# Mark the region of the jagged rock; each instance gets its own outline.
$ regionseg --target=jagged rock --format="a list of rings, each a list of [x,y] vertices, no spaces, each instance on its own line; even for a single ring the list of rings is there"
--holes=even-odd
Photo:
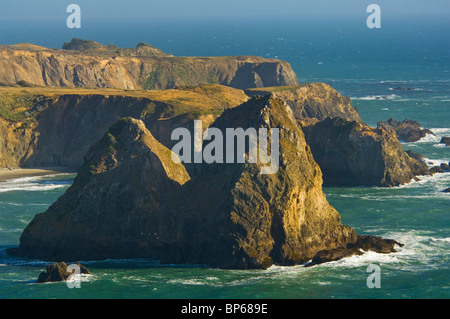
[[[155,140],[142,121],[126,118],[114,124],[101,140],[93,146],[86,156],[86,160],[73,184],[46,212],[36,215],[22,233],[19,248],[13,254],[48,260],[80,260],[114,258],[147,257],[159,257],[161,246],[158,240],[161,236],[160,220],[164,211],[164,197],[169,193],[190,179],[183,165],[177,164],[172,160],[171,151]]]
[[[450,193],[450,188],[448,188],[443,191],[443,192],[448,193]]]
[[[450,137],[442,137],[441,142],[440,140],[440,144],[445,144],[446,146],[450,146]]]
[[[441,168],[445,171],[449,171],[450,169],[450,165],[446,163],[442,163],[440,164],[440,168]]]
[[[325,120],[323,119],[338,117],[353,121],[362,121],[356,108],[352,106],[351,99],[340,94],[328,84],[322,83],[310,83],[301,85],[285,87],[287,86],[251,89],[245,90],[245,93],[251,97],[260,95],[262,96],[272,92],[276,96],[284,100],[291,108],[296,118],[301,120],[310,119]]]
[[[176,212],[174,223],[181,222],[178,233],[167,241],[178,240],[171,245],[180,248],[166,250],[165,262],[176,263],[185,262],[230,268],[266,268],[273,263],[280,265],[291,265],[303,263],[313,257],[317,251],[346,245],[356,240],[356,235],[353,229],[340,223],[340,215],[327,201],[321,187],[322,181],[321,172],[312,155],[305,141],[303,133],[292,114],[290,108],[273,96],[268,95],[255,98],[234,109],[227,110],[210,126],[222,130],[226,128],[280,128],[280,167],[276,173],[267,175],[261,174],[260,170],[263,164],[258,163],[202,165],[199,174],[177,192],[170,201],[172,210]]]
[[[303,128],[307,142],[324,175],[324,185],[337,185],[356,186],[361,185],[374,186],[397,186],[409,182],[418,175],[430,175],[426,164],[408,156],[404,151],[394,132],[381,129],[375,129],[361,123],[336,118],[334,119],[327,119],[312,125],[302,121]]]
[[[355,255],[362,255],[363,252],[372,251],[379,253],[384,253],[384,254],[396,252],[395,246],[403,247],[405,245],[391,239],[384,239],[380,237],[374,236],[363,236],[359,235],[356,243],[351,243],[346,246],[348,247],[341,247],[334,249],[328,250],[324,250],[319,252],[313,257],[311,261],[307,266],[311,266],[319,264],[326,262],[335,261],[348,257]]]
[[[37,283],[53,282],[66,281],[71,274],[67,271],[68,265],[64,262],[57,263],[52,263],[46,267],[46,272],[41,272],[36,282]],[[90,271],[84,266],[78,263],[74,263],[80,267],[80,274],[90,274]]]
[[[434,174],[439,173],[444,173],[444,169],[440,166],[434,166],[429,169],[430,173],[434,175]]]
[[[395,131],[399,140],[406,142],[415,142],[424,137],[428,134],[434,135],[434,133],[428,129],[422,129],[422,126],[416,121],[406,119],[400,122],[396,120],[391,118],[387,122],[381,121],[377,123],[377,127],[387,130],[391,129]]]
[[[410,157],[415,159],[420,162],[425,162],[425,158],[426,158],[423,154],[417,153],[411,150],[406,150],[408,151],[405,151]]]
[[[12,85],[20,81],[39,86],[69,87],[109,88],[132,89],[169,89],[187,85],[212,84],[221,84],[241,89],[265,86],[292,85],[298,84],[297,78],[289,63],[275,59],[266,59],[259,57],[248,56],[228,57],[174,57],[143,43],[138,44],[136,48],[119,48],[113,45],[105,46],[96,42],[79,39],[75,39],[68,43],[64,43],[64,50],[49,49],[28,44],[8,45],[0,46],[0,79],[0,83]]]

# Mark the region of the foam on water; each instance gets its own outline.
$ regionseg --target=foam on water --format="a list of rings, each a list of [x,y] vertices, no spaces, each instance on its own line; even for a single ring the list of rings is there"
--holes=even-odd
[[[16,191],[47,191],[66,187],[70,185],[70,182],[63,180],[47,180],[56,175],[48,175],[50,176],[30,177],[24,177],[15,179],[7,180],[3,182],[0,182],[0,193]]]

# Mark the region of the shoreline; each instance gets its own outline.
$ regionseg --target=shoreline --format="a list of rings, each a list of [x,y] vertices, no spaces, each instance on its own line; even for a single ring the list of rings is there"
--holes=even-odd
[[[13,169],[7,168],[0,168],[0,183],[8,180],[21,178],[28,177],[42,176],[55,174],[74,173],[74,171],[68,168],[64,167],[47,167],[49,168],[43,167],[45,168],[17,168]]]

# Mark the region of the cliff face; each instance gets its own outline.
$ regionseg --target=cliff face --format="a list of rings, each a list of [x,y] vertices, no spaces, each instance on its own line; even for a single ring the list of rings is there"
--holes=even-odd
[[[190,180],[182,164],[175,164],[170,157],[170,151],[155,140],[142,122],[130,119],[121,120],[91,149],[81,170],[74,183],[61,198],[44,213],[36,216],[23,232],[19,248],[8,252],[28,257],[63,260],[132,257],[158,258],[167,263],[190,263],[229,268],[266,268],[273,264],[290,265],[306,262],[322,249],[333,249],[355,243],[357,237],[353,229],[342,225],[337,211],[329,205],[321,188],[322,175],[288,106],[272,96],[254,99],[236,108],[225,111],[211,126],[218,128],[279,128],[279,169],[272,174],[261,174],[262,163],[198,164],[199,173]]]
[[[336,118],[321,121],[314,124],[303,122],[303,129],[309,146],[324,175],[324,183],[328,185],[337,185],[356,186],[361,185],[374,186],[396,186],[410,182],[414,178],[419,175],[428,175],[429,171],[426,164],[411,157],[404,151],[401,144],[398,140],[394,131],[387,131],[383,129],[374,129],[355,121],[349,121]]]
[[[265,86],[292,85],[297,84],[297,79],[295,74],[288,63],[280,60],[247,56],[237,57],[174,57],[148,45],[141,43],[134,49],[123,49],[112,46],[104,46],[94,42],[75,39],[65,45],[63,50],[49,49],[31,45],[22,45],[0,46],[0,83],[11,85],[19,82],[31,85],[61,87],[91,87],[133,89],[168,89],[183,86],[205,84],[220,84],[240,89]]]
[[[272,87],[246,90],[245,93],[251,97],[258,95],[264,95],[271,93],[285,101],[291,108],[296,118],[300,120],[307,119],[312,119],[323,120],[327,118],[333,118],[337,117],[353,121],[362,121],[358,112],[352,105],[351,99],[342,95],[326,83],[310,83],[296,86],[278,87]]]
[[[161,224],[160,220],[164,213],[164,196],[189,180],[189,176],[183,166],[172,161],[171,152],[157,141],[145,127],[144,122],[128,118],[119,121],[109,129],[108,133],[92,147],[86,156],[86,161],[71,187],[44,213],[36,215],[21,235],[19,251],[21,255],[51,260],[58,259],[72,260],[77,259],[128,258],[135,257],[158,258],[161,250],[160,236]]]
[[[164,145],[171,147],[172,143],[170,138],[171,128],[182,126],[193,127],[193,119],[202,118],[209,124],[216,119],[225,108],[237,106],[248,99],[243,91],[218,85],[207,85],[196,87],[165,91],[131,92],[100,90],[80,91],[73,89],[59,89],[55,91],[49,89],[29,88],[30,93],[23,93],[21,89],[9,88],[8,92],[17,96],[11,103],[19,112],[10,114],[9,120],[0,118],[0,167],[45,167],[60,166],[78,170],[83,162],[83,157],[91,146],[102,137],[111,125],[121,118],[129,116],[144,120],[147,126]],[[31,100],[27,108],[16,107],[23,105],[22,100]]]

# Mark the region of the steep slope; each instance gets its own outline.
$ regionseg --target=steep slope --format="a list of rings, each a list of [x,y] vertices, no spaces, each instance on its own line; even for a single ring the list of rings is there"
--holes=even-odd
[[[305,141],[303,133],[293,117],[290,108],[282,101],[270,95],[260,98],[255,98],[234,109],[226,110],[210,127],[222,130],[233,128],[254,129],[265,128],[279,128],[279,169],[272,174],[261,174],[261,168],[267,165],[260,162],[254,163],[248,162],[248,152],[246,163],[220,164],[202,164],[197,175],[192,180],[171,196],[170,203],[173,217],[171,229],[178,229],[176,235],[165,239],[175,249],[167,250],[167,255],[162,258],[167,262],[185,262],[231,268],[265,268],[274,263],[281,265],[292,265],[305,262],[312,258],[318,251],[343,246],[356,240],[356,234],[352,228],[341,225],[339,213],[328,203],[322,190],[322,175]],[[269,146],[275,136],[271,136]],[[228,156],[224,151],[223,159]],[[276,150],[271,146],[271,153]]]
[[[161,227],[160,221],[164,212],[164,196],[188,181],[189,177],[183,165],[174,163],[170,151],[158,142],[145,127],[143,122],[126,117],[113,125],[105,136],[89,150],[85,162],[73,184],[46,212],[35,216],[21,236],[19,249],[10,252],[25,256],[50,260],[63,260],[144,257],[159,257],[161,248],[159,240]]]
[[[248,56],[232,57],[173,57],[147,44],[141,43],[135,48],[123,49],[111,45],[105,46],[92,41],[75,39],[68,43],[64,43],[64,50],[49,49],[31,45],[20,45],[0,46],[0,84],[13,85],[19,82],[31,85],[59,87],[90,87],[132,89],[167,89],[190,85],[211,84],[219,84],[241,89],[265,86],[292,85],[297,84],[297,77],[288,63],[280,60]]]
[[[83,162],[83,156],[96,141],[101,138],[111,125],[121,118],[128,116],[144,120],[147,126],[164,145],[171,147],[170,127],[191,126],[195,118],[201,118],[210,123],[218,117],[225,108],[235,107],[248,99],[243,91],[219,85],[204,85],[196,87],[187,87],[176,90],[146,91],[130,91],[101,89],[28,88],[24,90],[20,88],[0,88],[0,167],[43,167],[62,166],[77,170]]]

